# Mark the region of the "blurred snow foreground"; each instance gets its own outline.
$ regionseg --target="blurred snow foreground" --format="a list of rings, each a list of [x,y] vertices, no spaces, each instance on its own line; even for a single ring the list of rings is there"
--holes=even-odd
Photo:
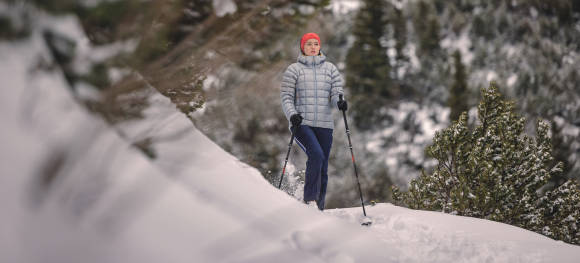
[[[258,172],[227,153],[198,131],[184,115],[178,112],[168,99],[149,89],[149,105],[144,119],[112,127],[77,103],[60,72],[37,69],[40,60],[51,60],[44,42],[33,35],[29,40],[0,45],[1,110],[0,157],[0,262],[576,262],[580,256],[580,247],[558,242],[525,230],[499,223],[432,212],[416,211],[381,203],[367,209],[375,224],[368,228],[359,226],[362,210],[358,208],[328,210],[322,213],[307,207],[269,184]],[[145,138],[151,139],[156,158],[152,160],[130,145]]]

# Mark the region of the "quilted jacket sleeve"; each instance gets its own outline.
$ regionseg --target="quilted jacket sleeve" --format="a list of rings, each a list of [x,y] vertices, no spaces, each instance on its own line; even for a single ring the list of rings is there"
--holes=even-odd
[[[293,64],[288,67],[284,73],[281,84],[281,94],[280,92],[281,99],[281,103],[283,111],[288,121],[292,115],[297,113],[295,105],[295,97],[296,85],[298,78],[298,72]]]
[[[344,96],[343,88],[344,84],[344,81],[342,76],[339,71],[334,64],[333,66],[332,64],[331,79],[331,99],[332,105],[337,106],[337,103],[339,99],[339,95],[343,95]]]

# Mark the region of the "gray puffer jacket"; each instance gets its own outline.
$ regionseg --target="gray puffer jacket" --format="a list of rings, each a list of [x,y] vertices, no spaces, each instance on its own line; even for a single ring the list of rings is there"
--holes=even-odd
[[[337,107],[337,103],[339,99],[339,94],[343,94],[343,78],[335,65],[326,61],[326,57],[322,54],[318,56],[305,56],[300,54],[296,63],[291,64],[284,73],[281,85],[281,104],[286,117],[289,120],[292,115],[298,113],[303,117],[302,125],[333,129],[334,127],[333,119],[331,110]]]

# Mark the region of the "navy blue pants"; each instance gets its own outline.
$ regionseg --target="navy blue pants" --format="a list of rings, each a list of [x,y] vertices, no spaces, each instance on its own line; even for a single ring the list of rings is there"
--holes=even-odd
[[[314,127],[304,125],[300,125],[297,130],[295,136],[297,143],[304,151],[307,154],[308,158],[306,165],[306,170],[304,190],[304,202],[315,200],[320,210],[323,210],[325,206],[325,200],[328,178],[328,160],[330,151],[332,144],[332,139],[333,129]]]

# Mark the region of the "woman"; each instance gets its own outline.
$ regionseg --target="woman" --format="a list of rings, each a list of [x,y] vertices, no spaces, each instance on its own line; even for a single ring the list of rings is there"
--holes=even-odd
[[[318,209],[323,210],[325,206],[325,198],[328,179],[328,160],[332,142],[333,125],[332,108],[336,106],[341,110],[347,110],[347,104],[345,100],[339,101],[339,95],[343,95],[343,78],[335,65],[326,61],[326,57],[320,52],[321,42],[319,36],[314,33],[307,33],[302,36],[300,43],[301,53],[298,57],[297,62],[290,65],[284,73],[281,85],[281,98],[283,111],[289,121],[297,143],[309,157],[306,164],[306,174],[304,190],[304,202],[310,206],[317,206]]]

